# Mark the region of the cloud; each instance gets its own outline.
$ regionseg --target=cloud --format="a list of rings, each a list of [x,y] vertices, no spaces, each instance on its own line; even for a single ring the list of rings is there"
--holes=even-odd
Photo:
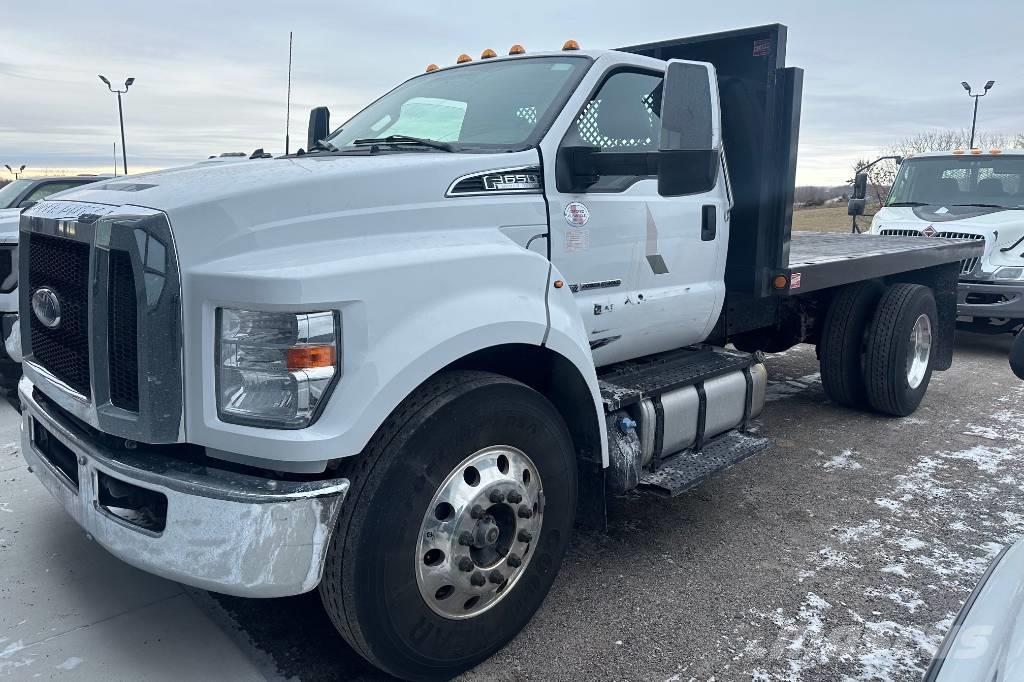
[[[962,3],[870,0],[847,5],[789,1],[769,3],[735,0],[727,5],[654,0],[640,5],[598,0],[584,4],[526,0],[510,5],[490,3],[415,3],[380,0],[369,4],[303,1],[289,3],[181,0],[174,2],[48,0],[45,13],[34,3],[7,3],[0,31],[0,162],[27,163],[31,167],[109,167],[118,135],[116,100],[95,77],[100,72],[117,82],[130,75],[138,80],[123,100],[130,167],[160,167],[193,161],[224,151],[283,150],[288,30],[295,30],[291,133],[293,144],[303,139],[308,108],[326,103],[338,123],[399,81],[420,72],[428,62],[449,63],[462,51],[475,55],[488,46],[502,52],[514,42],[533,50],[556,49],[569,37],[588,47],[612,47],[778,21],[789,25],[789,63],[806,69],[798,181],[830,185],[847,179],[851,162],[925,128],[970,126],[971,103],[959,86],[960,80],[997,80],[996,88],[980,103],[979,128],[1012,134],[1024,127],[1019,118],[1024,92],[1017,78],[1024,68],[1015,33],[1024,16],[1022,6],[989,0],[973,1],[966,17]]]

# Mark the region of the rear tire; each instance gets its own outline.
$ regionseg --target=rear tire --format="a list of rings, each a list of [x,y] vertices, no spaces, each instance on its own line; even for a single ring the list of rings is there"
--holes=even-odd
[[[819,364],[824,391],[832,402],[845,407],[864,409],[869,406],[868,393],[864,378],[863,362],[867,329],[883,292],[881,283],[871,281],[843,287],[834,297],[827,311],[818,348]]]
[[[342,473],[352,484],[330,544],[320,589],[322,601],[338,631],[368,662],[406,680],[446,680],[480,663],[502,647],[525,626],[544,599],[560,567],[574,523],[577,491],[575,455],[569,431],[554,406],[542,395],[519,382],[491,373],[459,371],[440,374],[410,396],[392,415],[360,456],[346,460]],[[523,498],[465,500],[467,494],[495,495],[497,485],[507,492],[517,486]],[[462,540],[466,526],[483,530],[468,547]],[[489,578],[485,586],[470,582],[478,571]],[[495,460],[476,467],[467,465],[482,456]],[[456,484],[459,496],[443,497]],[[442,583],[428,583],[440,570]],[[518,474],[512,452],[520,453]],[[511,453],[507,460],[499,455],[503,448]],[[520,472],[533,467],[533,476]],[[424,554],[425,542],[434,548]]]
[[[915,284],[900,283],[890,287],[881,298],[869,331],[864,371],[870,404],[876,411],[895,416],[908,416],[916,410],[927,390],[934,360],[934,334],[938,331],[936,302],[929,287]]]

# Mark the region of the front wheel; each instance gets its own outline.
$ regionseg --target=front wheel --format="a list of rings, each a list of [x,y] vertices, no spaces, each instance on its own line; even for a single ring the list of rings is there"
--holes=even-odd
[[[507,378],[483,372],[453,372],[440,375],[408,398],[377,434],[364,453],[345,465],[352,486],[331,544],[320,589],[323,602],[338,631],[370,662],[401,678],[413,680],[448,679],[486,659],[518,633],[542,603],[561,564],[573,526],[576,503],[576,459],[568,429],[551,403],[533,389]]]

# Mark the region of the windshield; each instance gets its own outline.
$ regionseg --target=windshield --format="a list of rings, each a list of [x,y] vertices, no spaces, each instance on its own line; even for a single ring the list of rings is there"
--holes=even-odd
[[[19,195],[32,184],[32,180],[17,180],[8,184],[0,189],[0,209],[13,208],[15,207],[14,203]]]
[[[522,149],[536,143],[589,66],[589,59],[582,57],[536,57],[480,63],[433,72],[405,82],[353,117],[329,137],[328,141],[337,148],[353,147],[357,141],[402,136],[450,143],[456,151],[480,150],[495,151]]]
[[[973,156],[927,157],[904,161],[885,205],[937,205],[941,206],[974,205],[1008,208],[1024,208],[1024,156],[1018,155],[998,156]]]

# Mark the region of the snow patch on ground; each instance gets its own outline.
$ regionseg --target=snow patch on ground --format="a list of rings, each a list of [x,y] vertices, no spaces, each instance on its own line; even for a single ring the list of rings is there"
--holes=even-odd
[[[855,451],[847,449],[842,451],[839,455],[834,456],[822,466],[826,469],[858,470],[862,468],[861,464],[853,459]]]
[[[909,461],[905,470],[893,476],[874,500],[877,518],[859,519],[830,529],[832,541],[809,553],[795,580],[800,583],[813,578],[814,593],[809,591],[796,612],[780,608],[768,613],[750,612],[751,637],[744,639],[742,627],[736,630],[734,645],[752,679],[779,680],[833,679],[852,680],[898,680],[920,678],[956,615],[950,611],[937,620],[929,601],[933,595],[955,595],[965,600],[983,572],[1002,547],[1024,534],[1024,496],[1015,476],[1024,457],[1024,448],[1013,444],[1017,433],[1024,444],[1024,411],[1011,428],[1009,417],[999,423],[998,436],[1002,442],[936,451]],[[840,601],[844,595],[857,590],[868,598],[869,607],[850,608]],[[830,469],[849,469],[854,451],[846,451],[821,465]],[[968,430],[987,439],[988,431],[972,426]],[[777,641],[764,636],[774,625]]]

